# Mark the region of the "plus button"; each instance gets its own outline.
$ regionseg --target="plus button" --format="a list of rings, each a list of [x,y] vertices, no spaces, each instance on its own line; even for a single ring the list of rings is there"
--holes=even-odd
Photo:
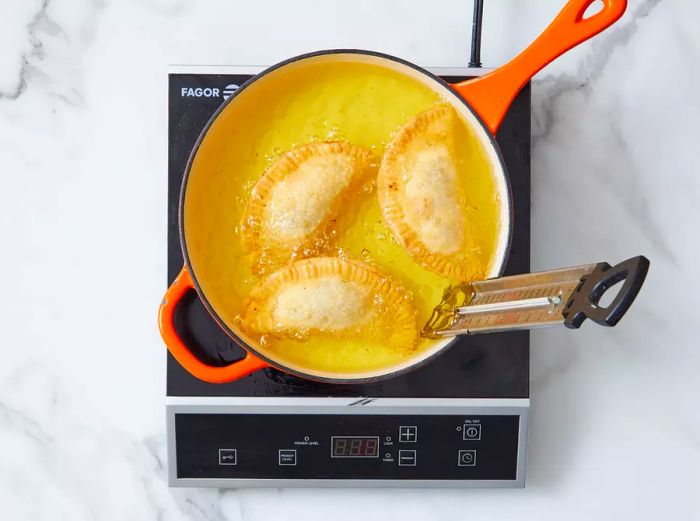
[[[413,443],[417,442],[417,426],[400,426],[399,431],[399,441],[407,443]]]

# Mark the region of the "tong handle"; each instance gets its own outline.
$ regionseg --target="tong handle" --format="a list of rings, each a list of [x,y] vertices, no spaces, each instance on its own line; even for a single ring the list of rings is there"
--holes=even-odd
[[[593,271],[588,275],[584,276],[563,310],[564,324],[569,328],[576,329],[588,318],[601,325],[608,326],[615,326],[625,314],[636,298],[645,280],[650,264],[648,259],[643,256],[637,256],[622,262],[613,267],[606,263],[598,263]],[[600,299],[611,287],[624,280],[623,285],[614,299],[606,308],[598,306]]]

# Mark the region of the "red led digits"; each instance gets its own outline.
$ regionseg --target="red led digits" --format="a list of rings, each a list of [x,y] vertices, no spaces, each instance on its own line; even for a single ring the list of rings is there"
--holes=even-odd
[[[379,451],[379,438],[374,436],[364,436],[348,437],[332,436],[332,458],[374,458],[378,457]]]

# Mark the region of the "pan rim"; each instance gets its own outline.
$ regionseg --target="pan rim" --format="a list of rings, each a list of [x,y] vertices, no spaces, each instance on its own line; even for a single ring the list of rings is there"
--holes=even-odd
[[[502,202],[507,210],[508,221],[501,232],[501,237],[505,236],[502,255],[495,259],[490,271],[491,276],[502,276],[509,256],[512,239],[514,212],[510,176],[495,136],[489,130],[485,123],[468,102],[449,83],[422,67],[401,58],[376,51],[356,49],[325,49],[302,54],[291,57],[267,68],[247,80],[228,98],[223,102],[211,116],[199,134],[189,154],[182,180],[178,200],[178,232],[184,264],[188,270],[198,297],[209,314],[217,324],[238,346],[276,369],[304,379],[327,383],[344,384],[354,384],[373,383],[394,378],[410,372],[425,365],[454,345],[456,337],[438,344],[418,359],[400,365],[393,370],[356,378],[346,375],[342,377],[331,377],[307,373],[284,365],[259,352],[255,347],[250,345],[223,321],[208,300],[199,282],[190,260],[185,237],[184,209],[187,186],[195,158],[207,134],[219,116],[238,95],[255,82],[272,72],[286,66],[303,60],[330,55],[364,55],[387,60],[407,67],[427,77],[437,83],[446,90],[470,112],[474,119],[482,128],[499,166],[504,187],[502,196],[507,200]]]

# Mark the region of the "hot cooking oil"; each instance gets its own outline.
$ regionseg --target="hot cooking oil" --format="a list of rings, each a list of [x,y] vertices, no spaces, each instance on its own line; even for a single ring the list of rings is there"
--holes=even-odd
[[[252,187],[275,158],[295,145],[314,141],[343,140],[372,149],[378,162],[393,133],[415,114],[444,101],[438,93],[422,83],[400,72],[375,64],[355,62],[314,61],[285,67],[272,72],[242,91],[216,119],[200,146],[193,163],[186,192],[184,226],[188,254],[196,277],[211,305],[230,328],[237,332],[236,319],[251,288],[261,280],[251,272],[251,259],[243,253],[239,233],[239,223]],[[418,311],[415,327],[420,330],[447,286],[454,283],[418,266],[394,239],[382,219],[374,184],[370,181],[363,191],[348,199],[333,231],[334,254],[364,261],[395,277],[403,284]],[[257,343],[262,352],[288,366],[333,374],[358,374],[396,365],[426,349],[436,341],[422,339],[417,347],[400,349],[360,339],[317,337],[312,335],[299,339],[246,339]],[[459,152],[458,169],[468,215],[468,234],[477,276],[485,277],[493,260],[499,229],[500,203],[493,173],[482,144],[464,123],[458,129],[456,148]]]

